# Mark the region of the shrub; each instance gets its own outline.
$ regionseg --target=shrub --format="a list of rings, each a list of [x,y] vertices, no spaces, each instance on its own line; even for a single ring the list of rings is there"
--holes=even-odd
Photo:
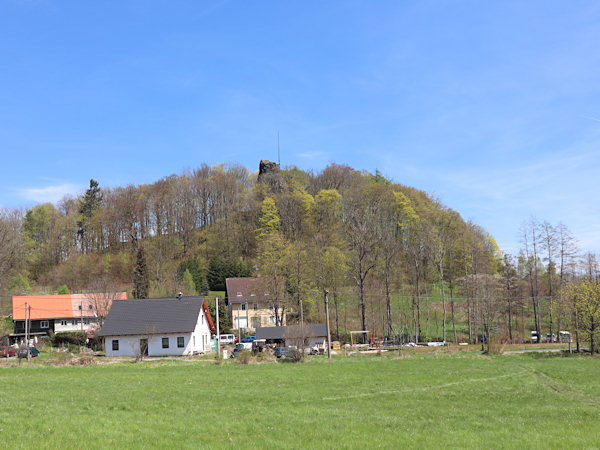
[[[68,345],[82,346],[86,344],[87,334],[84,332],[78,331],[80,332],[60,332],[53,335],[51,339],[53,346]]]
[[[489,353],[491,354],[500,355],[503,353],[504,349],[504,345],[498,342],[493,341],[489,343]]]
[[[251,352],[247,351],[243,351],[238,355],[237,355],[236,359],[239,364],[248,364],[252,361],[252,356]]]

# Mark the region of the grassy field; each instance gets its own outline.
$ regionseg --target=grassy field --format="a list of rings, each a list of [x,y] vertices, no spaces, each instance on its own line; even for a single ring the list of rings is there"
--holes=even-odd
[[[417,354],[405,357],[357,355],[330,361],[319,356],[299,364],[285,362],[245,365],[228,362],[218,366],[213,360],[125,362],[77,367],[54,367],[39,361],[20,368],[3,361],[0,367],[0,384],[3,400],[0,404],[0,441],[3,448],[60,447],[70,448],[109,447],[115,448],[164,447],[320,448],[399,447],[484,447],[488,448],[543,447],[597,447],[600,439],[600,359],[587,357],[487,356],[472,352],[455,354]]]

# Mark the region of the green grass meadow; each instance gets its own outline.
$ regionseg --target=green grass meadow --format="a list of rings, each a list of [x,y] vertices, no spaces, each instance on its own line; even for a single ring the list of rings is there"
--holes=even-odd
[[[0,448],[197,448],[201,447],[270,448],[349,448],[374,447],[397,448],[472,447],[499,448],[591,448],[600,446],[600,359],[587,357],[545,357],[537,355],[486,356],[475,353],[460,352],[456,354],[415,354],[401,358],[396,355],[357,355],[335,358],[330,363],[325,357],[315,357],[303,363],[283,362],[245,365],[229,362],[217,365],[213,360],[125,362],[101,365],[53,367],[41,361],[17,366],[0,365],[0,385],[2,392],[0,407]]]

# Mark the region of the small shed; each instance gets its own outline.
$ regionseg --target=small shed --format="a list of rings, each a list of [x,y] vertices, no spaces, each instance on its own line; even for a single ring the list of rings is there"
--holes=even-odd
[[[256,339],[265,339],[266,343],[281,346],[294,346],[299,348],[306,347],[315,347],[321,349],[326,349],[327,343],[327,332],[325,324],[307,324],[303,326],[299,325],[272,327],[260,327],[256,329]]]

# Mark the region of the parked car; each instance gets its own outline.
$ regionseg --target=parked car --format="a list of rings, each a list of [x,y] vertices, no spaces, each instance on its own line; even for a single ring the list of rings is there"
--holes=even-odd
[[[0,357],[5,357],[5,358],[17,356],[16,355],[15,349],[11,348],[13,347],[2,346],[4,347],[0,347]]]
[[[568,331],[559,331],[559,341],[562,343],[571,343],[572,341],[572,337],[570,332]]]
[[[280,358],[291,357],[296,350],[291,348],[292,347],[277,347],[276,349],[275,347],[274,355],[278,358]]]
[[[220,338],[221,345],[227,345],[234,344],[236,341],[235,335],[231,334],[222,334],[221,333]]]
[[[545,342],[557,342],[557,339],[555,334],[553,332],[551,336],[550,333],[546,333]]]
[[[243,343],[253,343],[256,338],[256,336],[247,336],[241,339],[242,344]]]
[[[32,346],[28,348],[21,348],[18,350],[18,354],[17,354],[19,358],[29,358],[27,357],[33,358],[39,356],[39,350]]]
[[[534,343],[539,343],[540,341],[539,336],[537,332],[538,331],[533,330],[532,332],[531,330],[531,342]]]
[[[247,350],[244,345],[240,343],[235,346],[231,354],[230,358],[234,358],[240,354],[242,352]]]

